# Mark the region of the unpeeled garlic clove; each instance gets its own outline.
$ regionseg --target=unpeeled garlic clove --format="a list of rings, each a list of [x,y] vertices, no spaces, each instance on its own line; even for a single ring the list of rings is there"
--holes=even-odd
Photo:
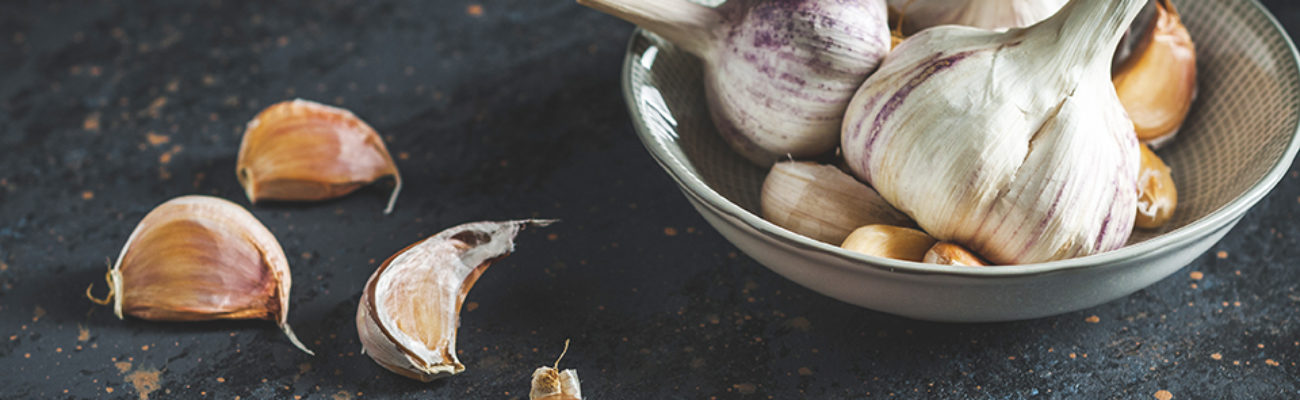
[[[704,92],[710,115],[722,138],[738,153],[764,168],[785,156],[812,157],[834,150],[837,131],[850,97],[890,49],[886,6],[883,0],[841,1],[736,0],[711,8],[683,0],[578,0],[579,4],[619,17],[664,38],[703,60]]]
[[[1197,93],[1195,46],[1172,3],[1167,0],[1153,0],[1156,4],[1156,17],[1141,38],[1133,53],[1114,74],[1112,81],[1120,100],[1133,122],[1138,139],[1157,149],[1174,137],[1185,120]]]
[[[988,264],[971,252],[963,247],[954,243],[946,242],[937,242],[924,254],[923,263],[960,266],[986,266]]]
[[[1067,0],[887,0],[890,6],[906,17],[903,25],[908,33],[914,33],[930,27],[942,25],[960,25],[986,29],[1003,29],[1029,26],[1053,15],[1065,4]]]
[[[546,226],[553,220],[517,220],[502,222],[474,222],[454,227],[411,245],[388,258],[370,277],[364,289],[355,318],[364,353],[386,369],[407,377],[427,382],[462,372],[466,368],[457,359],[455,343],[461,305],[472,286],[490,264],[513,251],[515,235],[526,226]]]
[[[378,133],[350,111],[300,99],[275,104],[265,109],[247,124],[237,159],[237,176],[251,203],[257,203],[262,200],[315,201],[341,197],[380,178],[391,176],[395,181],[385,212],[391,213],[402,182],[396,166]]]
[[[1165,224],[1172,216],[1177,206],[1177,192],[1170,169],[1147,145],[1141,145],[1141,168],[1138,181],[1138,205],[1135,226],[1148,229],[1157,228]]]
[[[906,215],[895,209],[871,188],[835,167],[808,162],[785,161],[774,164],[764,182],[761,193],[761,209],[763,217],[774,224],[817,240],[832,244],[840,244],[855,229],[862,226],[876,224],[907,226],[914,225]]]
[[[529,400],[582,400],[581,390],[576,371],[572,369],[560,371],[558,368],[559,362],[567,351],[569,343],[566,339],[564,350],[553,366],[549,367],[545,366],[539,367],[532,374],[529,396]]]
[[[237,204],[215,197],[193,195],[175,198],[159,205],[144,217],[132,232],[108,274],[110,293],[107,299],[92,299],[101,304],[111,303],[118,318],[128,315],[147,320],[188,321],[223,319],[262,319],[275,321],[294,345],[308,354],[314,354],[297,339],[287,322],[291,278],[287,258],[272,233],[249,212]]]
[[[854,230],[844,241],[840,246],[845,249],[865,254],[887,258],[918,262],[922,262],[927,251],[938,241],[924,232],[909,228],[885,225],[869,225]]]

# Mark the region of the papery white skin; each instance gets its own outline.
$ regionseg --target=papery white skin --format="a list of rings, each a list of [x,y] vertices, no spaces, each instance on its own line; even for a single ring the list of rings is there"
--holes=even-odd
[[[803,157],[828,153],[838,144],[838,132],[847,104],[856,90],[890,49],[885,0],[730,0],[714,9],[679,0],[578,0],[582,4],[630,21],[659,35],[700,58],[704,64],[705,93],[713,121],[723,139],[745,158],[765,167],[786,156]]]
[[[903,15],[903,23],[909,32],[915,32],[928,28],[941,25],[961,25],[993,30],[1024,27],[1041,21],[1055,14],[1068,0],[888,0],[888,4]]]
[[[928,29],[901,43],[854,97],[843,127],[842,147],[852,173],[870,182],[881,195],[937,239],[962,244],[996,264],[1036,263],[1087,255],[1122,247],[1131,232],[1135,211],[1139,153],[1132,126],[1110,83],[1110,58],[1121,33],[1145,2],[1140,0],[1074,0],[1056,16],[1037,25],[1002,33],[954,25]]]

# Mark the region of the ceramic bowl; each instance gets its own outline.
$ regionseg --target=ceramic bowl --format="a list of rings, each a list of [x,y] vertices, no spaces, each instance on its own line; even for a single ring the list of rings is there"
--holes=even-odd
[[[679,185],[686,198],[714,228],[743,252],[780,275],[827,296],[874,310],[920,319],[942,321],[1000,321],[1042,317],[1083,309],[1131,294],[1179,270],[1219,241],[1284,176],[1300,147],[1297,132],[1300,121],[1300,81],[1296,49],[1280,25],[1260,4],[1250,0],[1203,0],[1176,3],[1198,48],[1199,96],[1179,137],[1158,152],[1172,168],[1181,201],[1173,219],[1161,231],[1136,231],[1127,247],[1087,257],[1037,264],[980,268],[929,265],[857,254],[793,233],[759,217],[759,190],[766,171],[736,155],[716,134],[705,104],[700,60],[653,35],[638,30],[630,40],[623,70],[623,87],[637,133],[651,155]]]

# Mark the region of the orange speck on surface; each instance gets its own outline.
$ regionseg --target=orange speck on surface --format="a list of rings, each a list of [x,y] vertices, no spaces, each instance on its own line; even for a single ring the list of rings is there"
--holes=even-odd
[[[131,369],[132,365],[130,362],[123,361],[121,362],[117,362],[113,365],[119,370],[120,373],[125,373]]]
[[[1071,359],[1075,359],[1077,357],[1076,353],[1070,353],[1069,356]]]
[[[95,131],[99,130],[101,124],[100,121],[100,112],[94,112],[85,117],[83,124],[83,129],[87,131]]]
[[[811,369],[807,367],[800,367],[797,371],[800,376],[809,376],[813,375],[813,373]]]
[[[224,383],[226,381],[224,377],[218,377],[217,376],[216,381],[220,383]]]
[[[1189,274],[1190,278],[1194,280],[1199,280],[1203,279],[1204,276],[1202,272],[1196,271],[1194,271]]]
[[[1233,365],[1240,365],[1240,361],[1233,361]]]
[[[1153,397],[1159,400],[1171,400],[1173,397],[1172,393],[1166,390],[1159,390],[1153,394]]]
[[[160,383],[161,371],[156,369],[144,369],[133,372],[127,376],[126,381],[130,383],[135,389],[140,400],[148,400],[150,394],[159,389]]]
[[[1221,360],[1223,357],[1221,353],[1214,353],[1209,356],[1214,360]]]
[[[289,38],[286,36],[281,36],[277,38],[277,46],[282,47],[283,47],[287,46],[290,42]]]
[[[465,304],[465,308],[467,312],[476,310],[479,306],[479,303],[471,301]]]
[[[546,237],[548,241],[554,241],[558,239],[558,234],[552,233],[548,233]]]
[[[169,142],[170,138],[168,135],[158,134],[151,131],[146,133],[146,138],[149,144],[153,146],[158,146]]]
[[[24,358],[29,359],[31,358],[31,354],[29,353],[25,353],[24,356]]]
[[[143,345],[141,348],[142,351],[148,351],[150,347],[149,345]]]
[[[86,190],[81,193],[81,198],[84,200],[92,200],[94,197],[94,192],[90,190]]]
[[[1218,251],[1216,254],[1217,258],[1221,259],[1225,259],[1228,257],[1228,253],[1225,251]]]
[[[476,4],[471,4],[466,7],[466,12],[468,15],[477,17],[482,15],[484,11],[482,5]]]
[[[1266,359],[1264,363],[1270,366],[1278,366],[1281,364],[1276,361],[1272,359]]]
[[[32,321],[37,323],[41,318],[47,314],[46,310],[40,306],[36,306],[34,310]]]
[[[676,228],[672,227],[665,227],[663,231],[666,236],[676,236],[678,232],[677,232]]]
[[[397,157],[401,160],[407,160],[410,158],[410,154],[407,152],[399,152]]]
[[[112,387],[106,387],[105,390],[108,393],[112,393],[114,392],[114,388]]]
[[[1088,317],[1085,320],[1085,322],[1090,323],[1100,323],[1100,319],[1097,315],[1093,315]]]
[[[56,353],[62,353],[63,351],[62,347],[58,347],[55,349]]]

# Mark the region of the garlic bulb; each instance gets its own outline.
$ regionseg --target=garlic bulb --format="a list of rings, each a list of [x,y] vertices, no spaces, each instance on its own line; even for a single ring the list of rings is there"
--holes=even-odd
[[[305,100],[297,99],[275,104],[265,109],[248,123],[237,158],[237,177],[252,204],[264,200],[309,201],[325,200],[343,196],[382,177],[393,176],[395,184],[384,212],[390,214],[401,187],[401,178],[389,153],[376,131],[349,111]]]
[[[907,216],[895,209],[871,188],[835,167],[808,162],[787,161],[774,164],[764,182],[760,197],[762,214],[765,219],[779,226],[820,241],[838,245],[856,228],[873,224],[908,226],[914,225]]]
[[[840,1],[836,0],[731,0],[714,9],[681,0],[577,0],[582,4],[634,23],[669,40],[703,60],[705,93],[713,121],[724,140],[743,156],[764,167],[787,155],[798,157],[814,156],[831,151],[836,146],[838,128],[849,100],[856,89],[890,49],[886,7],[883,0]]]
[[[903,18],[903,25],[907,33],[914,33],[930,27],[942,25],[961,25],[987,29],[1003,29],[1029,26],[1053,15],[1065,4],[1067,0],[888,0],[889,6],[895,8]]]
[[[469,223],[450,228],[405,248],[392,256],[376,269],[367,282],[357,311],[356,322],[364,353],[386,369],[407,377],[426,382],[461,372],[466,368],[457,359],[455,343],[461,305],[473,285],[490,264],[513,251],[515,235],[526,226],[545,226],[552,220],[517,220],[502,222],[481,222]]]
[[[1120,100],[1134,124],[1137,138],[1157,149],[1175,136],[1189,112],[1197,91],[1195,46],[1172,3],[1167,0],[1153,0],[1156,5],[1155,17],[1141,37],[1131,56],[1114,72],[1113,81]]]
[[[287,258],[273,235],[250,213],[239,205],[220,198],[192,195],[169,200],[150,211],[132,232],[108,275],[110,291],[107,299],[91,299],[106,305],[111,301],[118,319],[128,315],[147,320],[176,321],[196,321],[220,319],[263,319],[275,321],[294,345],[305,352],[312,354],[296,337],[287,322],[291,279]]]
[[[529,392],[529,400],[582,400],[581,388],[576,370],[570,369],[560,371],[558,367],[560,361],[567,352],[570,341],[566,340],[564,350],[557,359],[554,365],[549,367],[545,366],[539,367],[533,372]]]
[[[1133,229],[1139,154],[1133,128],[1110,82],[1110,59],[1121,34],[1144,3],[1140,0],[1073,0],[1052,18],[1027,28],[998,32],[958,26],[933,27],[903,41],[854,96],[843,126],[842,147],[849,170],[872,185],[887,200],[938,239],[962,244],[996,264],[1034,263],[1083,256],[1122,247]]]

